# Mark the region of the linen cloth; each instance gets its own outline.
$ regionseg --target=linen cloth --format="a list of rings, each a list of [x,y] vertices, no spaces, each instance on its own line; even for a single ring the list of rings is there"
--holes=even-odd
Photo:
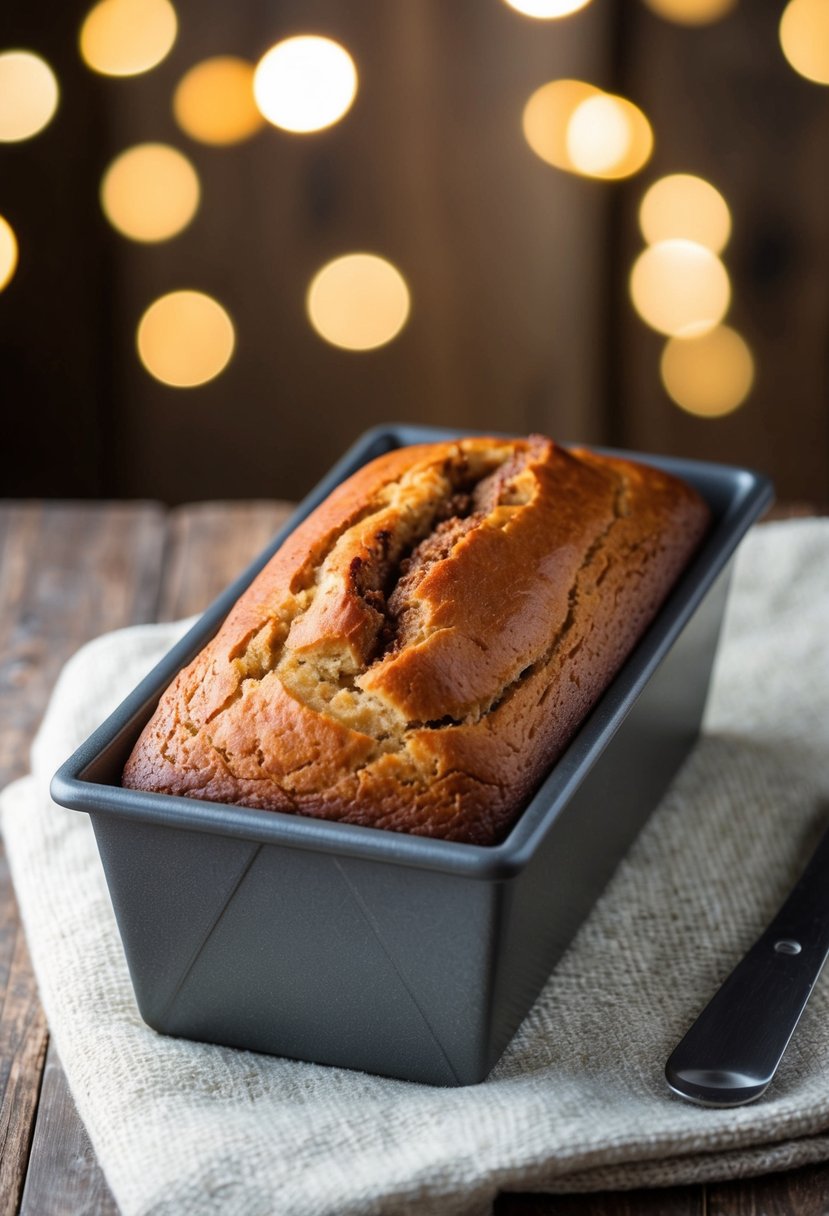
[[[663,1080],[664,1061],[699,1010],[776,910],[829,818],[829,611],[829,522],[809,520],[768,525],[751,532],[740,551],[703,736],[486,1083],[469,1088],[441,1089],[160,1036],[143,1024],[136,1008],[88,818],[50,803],[47,782],[58,765],[178,637],[184,624],[139,627],[104,636],[83,648],[65,668],[32,751],[32,775],[7,788],[2,799],[2,820],[15,884],[47,1017],[76,1102],[115,1196],[125,1214],[346,1216],[350,1213],[477,1213],[489,1211],[497,1190],[571,1191],[685,1183],[759,1173],[829,1158],[829,981],[819,982],[771,1090],[755,1105],[727,1111],[694,1107],[671,1095]]]

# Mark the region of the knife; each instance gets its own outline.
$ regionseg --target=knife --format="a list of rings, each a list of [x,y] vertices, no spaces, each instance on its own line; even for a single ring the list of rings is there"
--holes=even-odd
[[[704,1106],[731,1107],[754,1101],[764,1093],[771,1082],[829,953],[829,830],[820,841],[800,879],[769,926],[733,970],[668,1059],[664,1075],[670,1088],[681,1097]]]

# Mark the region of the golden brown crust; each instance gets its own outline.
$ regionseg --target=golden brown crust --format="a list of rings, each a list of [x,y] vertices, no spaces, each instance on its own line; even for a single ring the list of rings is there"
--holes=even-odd
[[[657,470],[578,449],[566,451],[541,436],[523,440],[472,439],[400,449],[369,464],[336,490],[288,539],[233,609],[214,639],[170,685],[123,771],[127,786],[483,844],[497,843],[644,631],[706,529],[709,511],[693,489]]]

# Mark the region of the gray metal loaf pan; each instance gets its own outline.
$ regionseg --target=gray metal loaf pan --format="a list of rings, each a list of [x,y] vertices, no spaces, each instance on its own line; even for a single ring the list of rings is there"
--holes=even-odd
[[[649,456],[642,458],[693,483],[712,507],[714,523],[705,541],[648,631],[501,845],[487,848],[121,788],[121,767],[165,687],[214,634],[228,610],[286,536],[339,482],[370,459],[397,446],[447,439],[459,432],[390,425],[366,433],[307,498],[267,549],[54,776],[51,793],[59,804],[90,813],[141,1014],[159,1032],[440,1085],[465,1085],[485,1079],[642,824],[651,812],[697,736],[725,602],[730,561],[741,536],[773,498],[768,481],[743,469]]]

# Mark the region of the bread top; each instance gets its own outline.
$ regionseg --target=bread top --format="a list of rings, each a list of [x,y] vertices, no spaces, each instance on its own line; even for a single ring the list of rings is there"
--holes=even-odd
[[[487,843],[497,840],[652,617],[703,532],[709,513],[697,494],[678,480],[645,466],[560,447],[541,435],[519,440],[480,438],[397,449],[359,470],[299,525],[233,608],[215,638],[167,690],[126,765],[124,785]],[[554,684],[558,709],[550,720],[549,691]]]

